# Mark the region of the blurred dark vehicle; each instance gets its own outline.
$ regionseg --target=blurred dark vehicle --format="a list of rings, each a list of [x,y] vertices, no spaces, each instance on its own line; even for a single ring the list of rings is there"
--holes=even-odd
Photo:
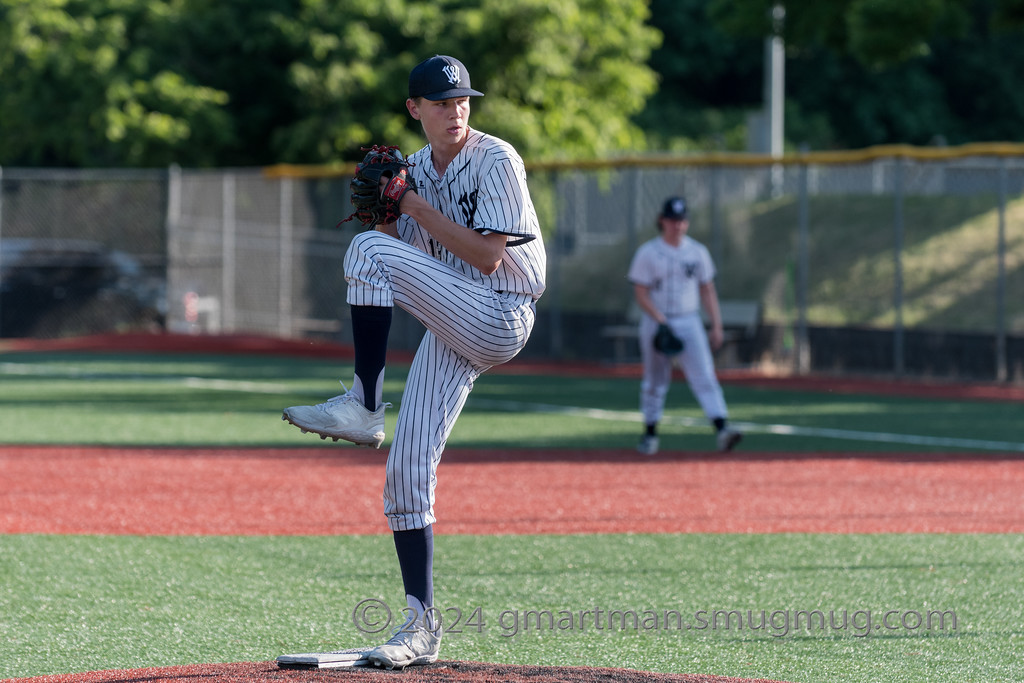
[[[0,241],[0,337],[28,337],[51,338],[116,331],[153,330],[163,328],[166,316],[166,285],[162,275],[148,272],[136,257],[96,242],[81,240],[7,238]]]

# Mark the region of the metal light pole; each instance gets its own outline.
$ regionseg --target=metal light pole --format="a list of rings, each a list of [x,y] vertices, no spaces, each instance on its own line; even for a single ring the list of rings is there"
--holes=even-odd
[[[768,154],[775,159],[783,155],[784,139],[785,62],[783,32],[785,9],[781,4],[777,4],[771,9],[772,33],[765,40],[764,79],[763,85],[765,113],[764,117],[765,133]],[[772,196],[777,198],[782,192],[783,168],[779,165],[773,165],[771,173]]]

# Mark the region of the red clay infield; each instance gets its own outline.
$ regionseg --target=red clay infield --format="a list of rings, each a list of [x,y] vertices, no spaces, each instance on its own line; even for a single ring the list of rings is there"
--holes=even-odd
[[[450,449],[440,465],[436,529],[439,533],[802,532],[872,533],[877,532],[964,532],[1019,533],[1024,531],[1024,507],[1019,503],[1024,484],[1024,459],[1012,456],[875,454],[871,455],[815,454],[806,456],[698,453],[640,456],[629,451],[478,452]],[[0,449],[0,477],[6,484],[0,500],[0,533],[280,535],[388,533],[381,511],[384,452],[340,446],[336,449],[139,449],[88,447],[23,446]],[[302,491],[301,505],[296,505],[295,491]]]

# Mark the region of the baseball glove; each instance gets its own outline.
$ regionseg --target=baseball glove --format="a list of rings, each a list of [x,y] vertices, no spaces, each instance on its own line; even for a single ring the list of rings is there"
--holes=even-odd
[[[667,355],[674,355],[683,351],[684,345],[683,341],[676,336],[667,324],[660,324],[654,337],[653,343],[656,350]]]
[[[363,149],[368,151],[363,161],[357,165],[355,175],[350,184],[351,194],[351,201],[356,211],[341,223],[357,218],[365,226],[392,223],[401,215],[400,206],[401,199],[407,192],[416,190],[408,178],[408,170],[411,165],[395,146],[375,145]],[[382,184],[382,178],[387,181]]]

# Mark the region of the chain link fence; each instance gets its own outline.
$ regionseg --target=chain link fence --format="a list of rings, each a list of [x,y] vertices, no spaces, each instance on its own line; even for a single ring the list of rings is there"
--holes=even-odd
[[[548,290],[538,304],[539,322],[523,356],[574,361],[635,361],[635,308],[626,274],[632,254],[642,242],[656,237],[656,216],[666,196],[684,195],[690,206],[690,236],[708,245],[718,269],[717,289],[728,310],[756,311],[756,320],[726,320],[735,330],[718,363],[800,372],[847,372],[1024,381],[1024,146],[988,145],[945,149],[891,148],[785,157],[725,156],[627,159],[598,163],[530,166],[530,181],[549,252]],[[265,169],[77,171],[0,168],[0,336],[62,336],[141,329],[197,334],[254,334],[351,342],[341,259],[359,224],[338,222],[352,211],[348,199],[349,168],[279,167]],[[392,348],[414,350],[423,331],[418,322],[396,311]]]

